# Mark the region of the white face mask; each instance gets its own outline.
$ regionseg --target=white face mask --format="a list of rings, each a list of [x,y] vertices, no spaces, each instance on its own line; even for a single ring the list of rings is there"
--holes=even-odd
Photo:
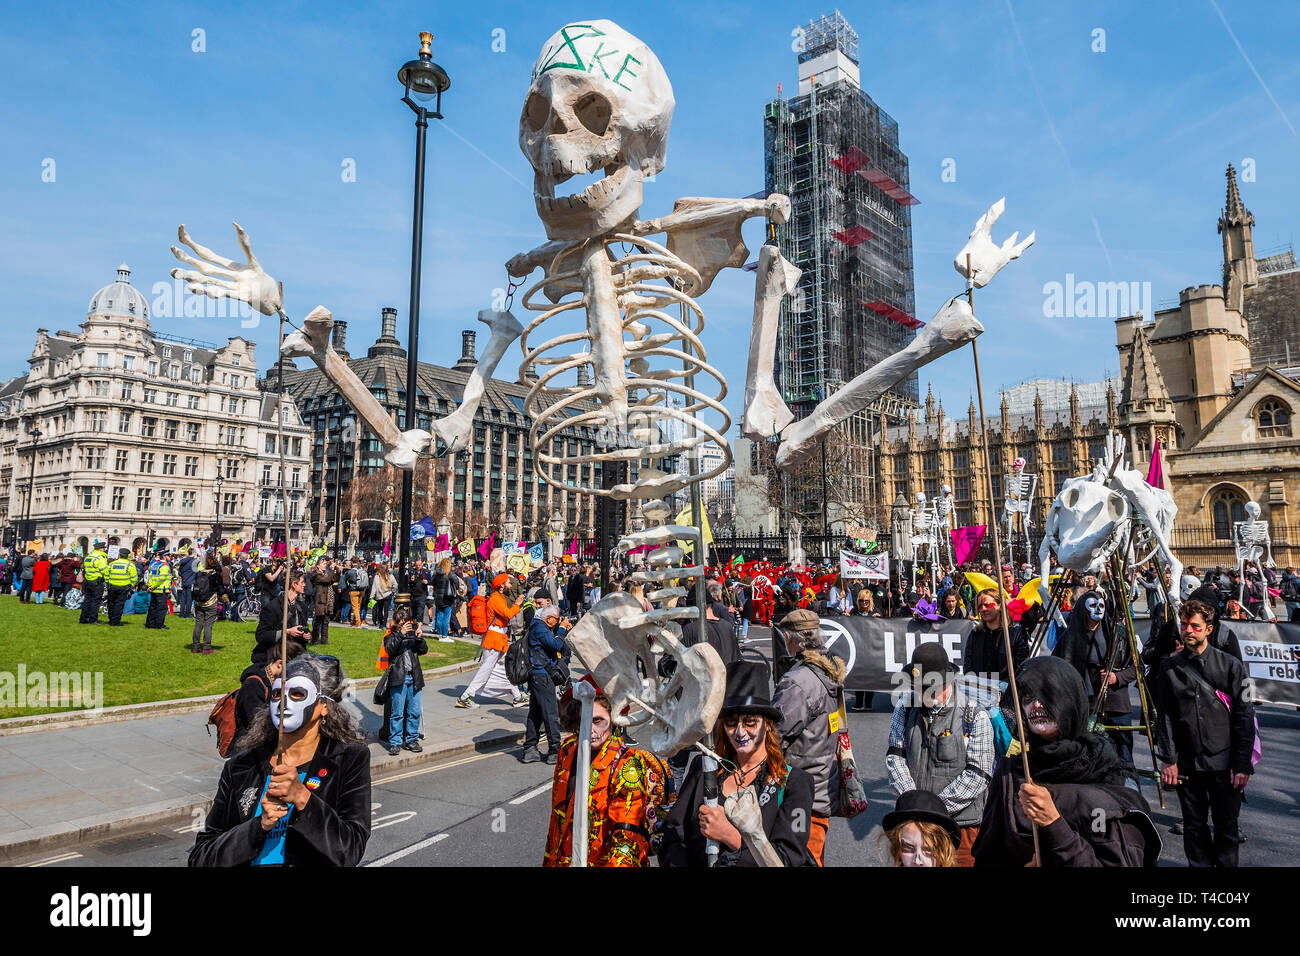
[[[284,730],[291,733],[300,729],[321,695],[313,682],[306,676],[299,674],[289,678],[284,706]],[[282,681],[278,677],[273,683],[270,698],[271,718],[274,725],[279,729],[280,703]]]

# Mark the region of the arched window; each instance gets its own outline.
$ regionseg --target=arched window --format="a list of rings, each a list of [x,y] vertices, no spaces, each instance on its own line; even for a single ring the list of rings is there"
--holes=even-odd
[[[1212,510],[1214,521],[1214,531],[1216,539],[1231,540],[1233,523],[1246,520],[1245,503],[1240,493],[1232,490],[1224,490],[1216,493],[1212,500]]]
[[[1292,434],[1290,409],[1283,401],[1273,398],[1262,401],[1256,411],[1260,438],[1290,437]]]

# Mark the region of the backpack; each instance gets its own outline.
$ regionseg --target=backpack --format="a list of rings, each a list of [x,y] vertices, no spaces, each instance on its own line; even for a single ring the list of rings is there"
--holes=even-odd
[[[457,597],[457,588],[454,577],[449,571],[444,576],[441,593],[437,596],[450,604]]]
[[[487,604],[487,597],[482,593],[478,593],[470,600],[468,606],[469,623],[471,632],[479,636],[487,634],[489,623]]]
[[[507,678],[511,684],[520,685],[528,683],[533,670],[530,648],[530,641],[526,634],[521,636],[511,643],[505,656],[504,665]]]
[[[219,756],[227,758],[236,733],[236,704],[239,688],[229,692],[220,699],[209,714],[206,728],[209,736],[213,735],[210,727],[217,726],[217,743]],[[261,683],[266,687],[265,682],[258,675],[252,675]]]
[[[200,605],[206,603],[215,593],[211,574],[207,572],[199,572],[195,577],[192,593],[193,602]]]

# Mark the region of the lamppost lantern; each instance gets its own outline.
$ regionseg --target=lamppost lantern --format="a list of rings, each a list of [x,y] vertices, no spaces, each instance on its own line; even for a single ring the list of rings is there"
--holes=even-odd
[[[910,521],[911,507],[905,495],[901,491],[891,507],[891,541],[894,557],[900,559],[908,553],[910,542],[906,540],[910,533]]]
[[[513,543],[518,541],[518,537],[519,523],[514,511],[512,510],[503,521],[503,536],[506,541]]]
[[[431,59],[432,33],[426,31],[419,34],[421,46],[417,59],[409,61],[399,69],[398,80],[404,85],[407,97],[414,97],[418,102],[425,103],[434,100],[434,109],[429,115],[440,119],[440,101],[441,93],[450,87],[450,80],[446,72]]]
[[[641,505],[639,504],[635,512],[630,519],[630,528],[633,533],[639,532],[645,529],[647,520],[645,516]]]
[[[440,538],[445,537],[449,539],[451,525],[449,520],[445,515],[436,523],[436,529],[437,533]]]
[[[405,377],[406,393],[405,422],[408,429],[417,422],[418,367],[421,265],[425,191],[426,143],[429,118],[441,119],[441,94],[451,85],[447,73],[432,61],[431,50],[433,35],[427,31],[420,34],[421,47],[417,59],[409,61],[399,69],[398,78],[404,89],[402,100],[416,116],[416,130],[409,307],[408,316],[407,364]],[[414,493],[413,472],[404,469],[398,539],[398,604],[409,593],[408,564]],[[424,104],[434,99],[433,109],[429,110]]]

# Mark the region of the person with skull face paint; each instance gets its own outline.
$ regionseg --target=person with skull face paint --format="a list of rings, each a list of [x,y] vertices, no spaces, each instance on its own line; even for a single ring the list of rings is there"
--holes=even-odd
[[[347,684],[336,658],[304,654],[288,662],[283,678],[274,680],[268,705],[260,720],[236,741],[237,752],[224,766],[212,807],[189,855],[188,866],[356,866],[363,857],[371,830],[371,786],[369,753],[360,730],[340,704]],[[283,697],[283,752],[276,752],[282,693]]]
[[[709,839],[719,842],[718,867],[758,865],[737,828],[730,822],[723,805],[726,798],[747,787],[757,792],[764,834],[785,867],[818,865],[808,844],[814,800],[814,781],[811,775],[793,765],[784,755],[778,728],[783,719],[780,707],[769,697],[769,667],[764,661],[737,661],[728,665],[725,696],[714,734],[715,745],[723,763],[717,770],[719,806],[709,807],[705,799],[705,773],[701,759],[695,759],[688,770],[679,795],[668,816],[658,863],[664,867],[707,867],[706,845]]]
[[[1087,689],[1078,673],[1067,661],[1054,657],[1037,657],[1017,668],[1017,683],[1032,783],[1026,781],[1021,757],[1002,761],[990,786],[979,835],[972,849],[976,867],[1028,866],[1034,858],[1033,826],[1037,826],[1043,867],[1155,867],[1162,846],[1143,795],[1125,785],[1131,777],[1105,735],[1088,731]]]
[[[1070,613],[1065,632],[1053,650],[1053,656],[1065,660],[1078,671],[1089,693],[1089,713],[1096,713],[1097,701],[1105,688],[1105,699],[1100,717],[1106,725],[1129,726],[1132,722],[1132,702],[1128,686],[1136,679],[1136,664],[1133,660],[1123,621],[1116,626],[1107,606],[1104,595],[1097,591],[1088,591]],[[1133,768],[1133,739],[1130,731],[1108,729],[1107,733],[1122,763]]]

